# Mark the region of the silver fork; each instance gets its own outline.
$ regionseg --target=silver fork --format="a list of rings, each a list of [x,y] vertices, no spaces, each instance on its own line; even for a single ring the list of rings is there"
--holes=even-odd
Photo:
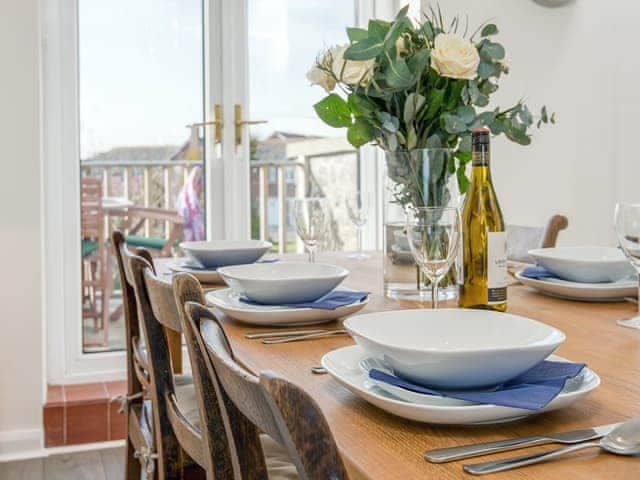
[[[343,329],[334,329],[315,333],[309,333],[302,335],[289,336],[282,338],[271,338],[263,339],[262,342],[264,344],[275,344],[286,343],[319,338],[327,336],[343,334],[348,334],[347,330]]]

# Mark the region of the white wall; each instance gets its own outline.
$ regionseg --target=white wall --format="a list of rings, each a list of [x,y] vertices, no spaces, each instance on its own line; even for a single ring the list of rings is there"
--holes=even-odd
[[[2,319],[0,339],[0,459],[11,453],[9,449],[22,450],[40,447],[42,416],[43,384],[43,333],[41,309],[41,214],[39,67],[39,12],[37,0],[1,0],[0,5],[0,151],[0,315]]]
[[[599,0],[577,0],[561,8],[544,8],[530,0],[440,0],[441,9],[449,16],[456,13],[469,14],[471,24],[476,25],[491,18],[500,28],[499,41],[505,45],[512,72],[501,80],[501,87],[496,96],[499,105],[505,106],[525,95],[531,107],[546,104],[558,114],[558,124],[536,132],[531,146],[520,147],[501,137],[494,142],[493,159],[494,181],[507,223],[539,225],[551,214],[558,212],[569,216],[570,229],[559,238],[562,244],[608,244],[614,241],[612,218],[615,202],[619,200],[640,200],[640,161],[638,157],[638,120],[640,116],[640,59],[638,55],[637,22],[640,17],[640,2],[629,0],[606,2]]]

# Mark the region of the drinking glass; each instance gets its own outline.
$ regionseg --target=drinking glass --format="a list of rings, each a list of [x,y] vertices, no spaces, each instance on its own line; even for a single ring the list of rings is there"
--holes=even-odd
[[[311,197],[310,198],[296,199],[294,205],[296,232],[305,245],[308,254],[309,262],[314,263],[316,250],[326,231],[328,224],[328,205],[325,198]]]
[[[455,260],[459,248],[461,233],[461,225],[460,216],[457,208],[449,207],[421,207],[407,209],[407,217],[406,230],[409,246],[416,263],[424,274],[430,281],[432,297],[432,308],[438,308],[438,285],[440,281],[448,271]]]
[[[348,255],[348,258],[359,260],[363,260],[371,257],[363,252],[363,241],[362,234],[363,228],[367,222],[371,205],[371,195],[367,192],[359,191],[347,196],[345,201],[348,213],[350,219],[357,229],[358,252]]]
[[[616,233],[619,245],[635,269],[640,275],[640,204],[618,203],[615,208],[614,220]],[[627,320],[619,320],[618,324],[634,328],[640,328],[640,315]],[[640,283],[639,285],[639,295],[640,293]]]

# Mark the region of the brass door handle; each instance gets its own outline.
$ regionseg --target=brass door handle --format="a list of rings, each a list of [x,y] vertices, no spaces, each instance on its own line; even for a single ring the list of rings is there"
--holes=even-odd
[[[219,103],[214,106],[214,120],[193,123],[186,126],[188,128],[196,128],[210,126],[215,126],[214,137],[214,141],[219,144],[222,140],[222,133],[223,121],[221,120],[222,116],[222,107]]]
[[[235,141],[236,147],[242,143],[242,129],[243,125],[252,125],[268,123],[268,120],[244,120],[242,117],[242,109],[241,105],[237,104],[234,107]]]

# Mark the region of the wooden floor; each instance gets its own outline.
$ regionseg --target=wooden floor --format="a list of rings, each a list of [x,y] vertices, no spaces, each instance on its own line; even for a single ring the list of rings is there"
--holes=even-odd
[[[49,457],[4,463],[0,463],[0,479],[7,480],[122,480],[124,476],[124,448],[114,448],[114,449],[90,451],[67,454],[53,455]]]

